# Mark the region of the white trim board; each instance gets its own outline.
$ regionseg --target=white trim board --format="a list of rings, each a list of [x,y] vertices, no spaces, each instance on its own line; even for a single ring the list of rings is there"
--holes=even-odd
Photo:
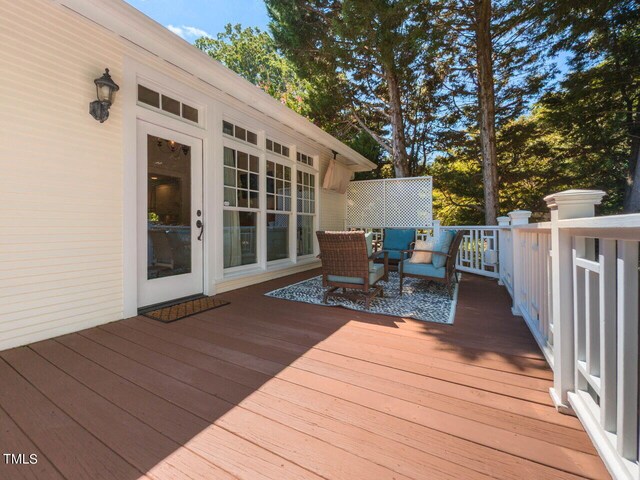
[[[312,123],[308,120],[285,106],[255,86],[162,26],[122,0],[52,0],[57,3],[104,27],[119,36],[162,58],[185,72],[192,75],[227,95],[236,99],[263,114],[290,128],[296,132],[337,152],[357,165],[351,168],[355,171],[369,171],[377,167],[373,163]]]

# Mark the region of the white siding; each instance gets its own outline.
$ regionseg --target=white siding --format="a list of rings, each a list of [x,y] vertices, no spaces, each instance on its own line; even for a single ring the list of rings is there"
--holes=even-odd
[[[302,148],[305,152],[321,156],[319,186],[322,181],[331,153],[330,149],[263,114],[233,97],[87,19],[49,0],[31,0],[27,2],[0,0],[0,140],[4,147],[0,157],[0,350],[121,319],[124,311],[123,226],[124,192],[123,129],[126,122],[123,116],[124,88],[117,96],[108,121],[101,125],[88,114],[89,102],[95,99],[94,79],[108,66],[116,82],[123,84],[125,57],[151,68],[210,99],[206,107],[220,114],[229,113]],[[319,228],[336,230],[344,228],[345,196],[320,189]],[[222,291],[258,282],[315,266],[317,261],[275,271],[257,272],[243,278],[217,279],[216,290]],[[221,168],[222,146],[213,145],[209,154]],[[207,180],[210,191],[220,187],[216,171]],[[209,124],[207,130],[222,128],[219,124]]]
[[[0,45],[0,142],[3,146],[0,161],[0,349],[106,322],[122,317],[122,178],[121,109],[115,108],[109,121],[101,125],[88,115],[89,101],[95,98],[94,80],[108,66],[116,78],[121,75],[122,54],[113,37],[47,1],[31,0],[27,2],[0,0]]]

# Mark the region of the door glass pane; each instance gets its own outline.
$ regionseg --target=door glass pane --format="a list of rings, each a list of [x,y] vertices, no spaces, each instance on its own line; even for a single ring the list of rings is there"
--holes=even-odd
[[[267,261],[289,258],[289,215],[279,214],[267,213]]]
[[[168,139],[148,135],[148,251],[148,263],[147,278],[151,279],[183,274],[191,273],[191,151],[190,147]]]
[[[224,252],[224,268],[257,263],[257,213],[253,212],[225,210],[223,214],[224,230],[223,242]]]

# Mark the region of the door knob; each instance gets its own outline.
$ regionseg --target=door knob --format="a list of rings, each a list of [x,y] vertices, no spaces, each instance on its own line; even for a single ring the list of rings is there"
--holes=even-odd
[[[202,221],[198,219],[196,223],[196,227],[200,229],[200,232],[197,238],[200,242],[202,240],[203,232],[203,226],[204,226]]]

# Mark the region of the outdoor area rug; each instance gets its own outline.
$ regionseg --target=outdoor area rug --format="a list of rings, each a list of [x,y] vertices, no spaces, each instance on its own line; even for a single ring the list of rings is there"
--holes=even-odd
[[[384,297],[375,297],[371,300],[370,309],[366,310],[364,304],[364,299],[355,301],[350,299],[330,297],[326,305],[333,306],[339,306],[353,310],[445,324],[453,324],[458,294],[458,287],[456,283],[453,299],[450,299],[445,284],[413,278],[405,278],[404,282],[403,295],[399,296],[399,276],[397,272],[389,272],[389,281],[378,283],[384,287]],[[324,289],[322,285],[322,277],[318,276],[313,278],[266,293],[265,296],[313,304],[324,305],[323,300]]]
[[[163,322],[168,323],[202,312],[223,306],[229,304],[229,302],[220,300],[210,296],[190,300],[177,304],[160,308],[156,310],[145,312],[143,315],[149,318]]]

